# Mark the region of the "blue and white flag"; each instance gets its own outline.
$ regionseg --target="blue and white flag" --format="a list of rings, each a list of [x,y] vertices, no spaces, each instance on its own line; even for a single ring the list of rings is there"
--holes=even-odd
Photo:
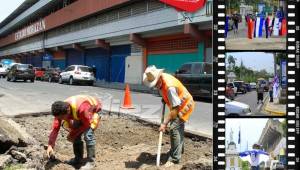
[[[239,126],[238,140],[238,144],[242,143],[241,142],[241,130]]]
[[[264,24],[265,19],[262,17],[257,17],[255,24],[255,28],[254,37],[262,37],[263,32]]]
[[[274,98],[278,98],[279,92],[279,85],[280,85],[278,76],[276,74],[273,80],[273,96]]]
[[[229,25],[228,21],[229,23],[229,18],[230,17],[226,16],[225,21],[225,33],[224,37],[227,38],[228,28],[229,30],[228,26],[229,27],[228,23]]]
[[[252,150],[239,153],[240,158],[244,161],[248,161],[249,162],[251,166],[258,166],[263,162],[267,162],[269,159],[269,154],[261,150],[254,149]]]
[[[273,35],[275,36],[279,36],[279,34],[281,26],[280,19],[279,18],[275,18],[273,28]]]

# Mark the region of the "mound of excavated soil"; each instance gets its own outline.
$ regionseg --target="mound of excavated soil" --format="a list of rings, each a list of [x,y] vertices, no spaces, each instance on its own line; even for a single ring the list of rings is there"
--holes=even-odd
[[[121,118],[110,116],[104,116],[101,121],[101,125],[95,132],[97,142],[96,149],[96,162],[97,166],[95,169],[103,170],[122,169],[145,169],[149,170],[153,169],[157,169],[155,165],[158,137],[158,128],[133,120],[125,118]],[[182,162],[178,165],[168,168],[161,167],[161,169],[170,169],[174,170],[179,169],[211,169],[212,161],[212,141],[208,139],[199,140],[199,138],[186,138],[184,152]],[[53,118],[52,116],[42,116],[40,117],[33,117],[19,118],[13,119],[18,123],[30,134],[38,141],[42,144],[47,145],[48,137],[50,131]],[[72,144],[66,140],[67,133],[62,127],[57,140],[55,150],[56,156],[56,160],[46,162],[45,169],[61,170],[68,169],[75,169],[64,162],[74,157],[73,156]],[[170,147],[169,137],[166,133],[163,138],[162,155],[161,162],[165,164],[167,157],[167,152]]]

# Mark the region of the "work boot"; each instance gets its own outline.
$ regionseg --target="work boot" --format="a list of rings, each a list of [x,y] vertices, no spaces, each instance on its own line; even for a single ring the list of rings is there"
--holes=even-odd
[[[90,170],[94,168],[95,168],[96,164],[95,163],[95,145],[87,145],[87,162],[83,167],[82,165],[81,170]]]
[[[83,151],[84,153],[83,148],[84,150],[83,146],[83,142],[79,142],[77,143],[73,143],[73,150],[75,157],[68,161],[67,164],[71,165],[76,166],[80,165],[82,163],[83,155]]]

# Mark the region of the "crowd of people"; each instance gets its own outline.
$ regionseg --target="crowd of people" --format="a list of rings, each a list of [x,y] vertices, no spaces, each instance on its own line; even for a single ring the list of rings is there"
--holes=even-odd
[[[272,15],[264,14],[263,13],[259,14],[246,14],[244,17],[245,23],[247,27],[247,37],[250,39],[254,38],[263,37],[263,33],[267,39],[268,38],[272,36],[285,36],[287,33],[287,22],[284,14],[283,11],[278,11]],[[233,36],[237,38],[239,27],[239,23],[243,22],[242,21],[242,16],[235,11],[231,16],[227,16],[226,18],[225,27],[225,37],[226,39],[229,30],[232,29],[233,31]]]

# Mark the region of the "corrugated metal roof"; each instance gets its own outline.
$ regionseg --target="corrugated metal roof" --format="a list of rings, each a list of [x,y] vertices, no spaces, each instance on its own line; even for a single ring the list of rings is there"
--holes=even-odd
[[[40,0],[25,0],[21,5],[8,16],[0,23],[0,28],[1,28],[10,22],[22,13],[33,5]]]

